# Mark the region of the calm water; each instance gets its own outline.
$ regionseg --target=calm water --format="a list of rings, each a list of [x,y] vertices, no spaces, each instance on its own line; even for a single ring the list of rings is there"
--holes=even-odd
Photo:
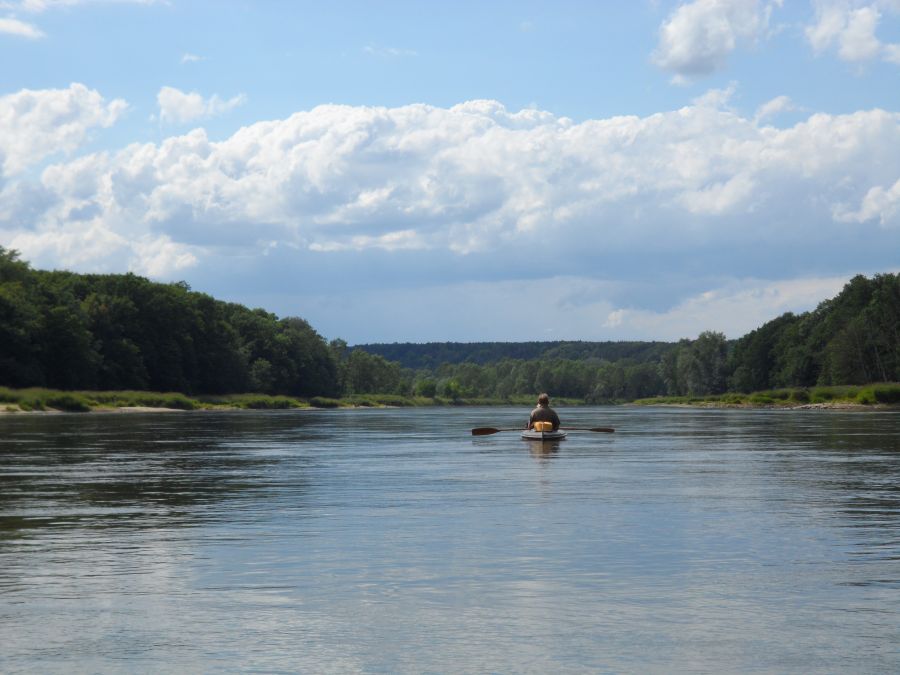
[[[425,410],[28,416],[0,417],[0,668],[2,672],[294,671],[311,672],[900,672],[900,414],[652,409],[562,409],[565,424],[616,426],[617,434],[573,433],[557,446],[532,446],[511,432],[473,439],[472,426],[519,426],[524,409]]]

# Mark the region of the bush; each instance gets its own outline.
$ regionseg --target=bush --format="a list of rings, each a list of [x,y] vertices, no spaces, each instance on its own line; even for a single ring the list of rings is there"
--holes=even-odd
[[[775,403],[775,399],[768,395],[761,393],[755,393],[750,395],[748,399],[751,404],[758,405],[771,405]]]
[[[127,407],[141,406],[187,410],[194,410],[199,407],[197,402],[180,393],[130,392],[128,396],[123,400],[117,401],[117,404]]]
[[[375,407],[379,404],[374,400],[372,398],[361,395],[356,395],[347,397],[342,400],[347,404],[362,407]]]
[[[316,396],[311,398],[309,401],[310,405],[320,408],[335,408],[340,407],[341,403],[339,400],[325,397]]]
[[[864,388],[857,393],[856,400],[859,404],[870,405],[877,403],[876,395],[873,389],[869,388]]]
[[[297,402],[285,396],[265,396],[260,395],[256,396],[241,397],[238,401],[240,408],[253,409],[288,409],[298,407]]]
[[[89,412],[91,408],[89,404],[80,396],[69,393],[52,393],[47,395],[43,402],[48,407],[69,412]]]
[[[894,403],[900,403],[900,384],[888,384],[884,385],[877,385],[871,388],[875,399],[879,403],[889,404]]]
[[[0,402],[5,403],[16,403],[22,398],[20,393],[5,387],[0,387]]]
[[[42,399],[34,395],[22,398],[19,402],[19,407],[25,411],[33,411],[37,410],[39,411],[46,410]]]
[[[410,399],[404,396],[387,394],[379,395],[372,396],[378,405],[401,407],[410,406],[412,403]]]
[[[810,396],[808,391],[804,389],[799,389],[795,390],[792,390],[790,396],[790,400],[796,403],[806,404],[810,402]]]
[[[193,410],[198,407],[196,402],[184,395],[179,393],[172,393],[164,396],[161,407],[185,410]]]
[[[834,397],[834,391],[828,388],[816,387],[810,393],[810,400],[815,403],[830,402]]]

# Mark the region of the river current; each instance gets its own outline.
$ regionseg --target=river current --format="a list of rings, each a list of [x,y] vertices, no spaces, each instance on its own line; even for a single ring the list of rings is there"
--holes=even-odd
[[[0,672],[188,672],[239,671],[337,673],[501,672],[836,672],[900,672],[900,414],[893,412],[706,410],[624,407],[559,409],[565,426],[614,426],[617,433],[571,432],[564,442],[543,445],[522,441],[514,431],[472,438],[472,426],[519,427],[529,411],[510,408],[469,408],[90,415],[8,415],[0,417]]]

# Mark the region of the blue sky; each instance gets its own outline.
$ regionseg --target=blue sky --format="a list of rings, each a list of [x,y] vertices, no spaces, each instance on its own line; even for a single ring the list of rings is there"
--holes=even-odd
[[[715,329],[735,338],[785,311],[804,311],[837,292],[850,276],[900,270],[900,0],[696,0],[692,2],[493,2],[487,3],[0,0],[0,245],[16,248],[37,267],[143,274],[159,280],[186,280],[197,291],[309,320],[323,335],[355,343],[375,341],[603,339],[676,339]]]

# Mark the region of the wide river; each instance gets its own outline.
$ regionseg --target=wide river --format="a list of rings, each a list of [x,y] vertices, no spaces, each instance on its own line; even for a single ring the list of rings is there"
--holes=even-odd
[[[682,672],[887,673],[900,671],[900,414],[887,412],[700,410],[657,408],[561,408],[564,426],[616,426],[616,434],[574,432],[556,445],[529,444],[513,431],[472,438],[472,426],[518,427],[528,410],[507,408],[1,416],[0,421],[0,672],[260,672],[352,673],[487,672]]]

